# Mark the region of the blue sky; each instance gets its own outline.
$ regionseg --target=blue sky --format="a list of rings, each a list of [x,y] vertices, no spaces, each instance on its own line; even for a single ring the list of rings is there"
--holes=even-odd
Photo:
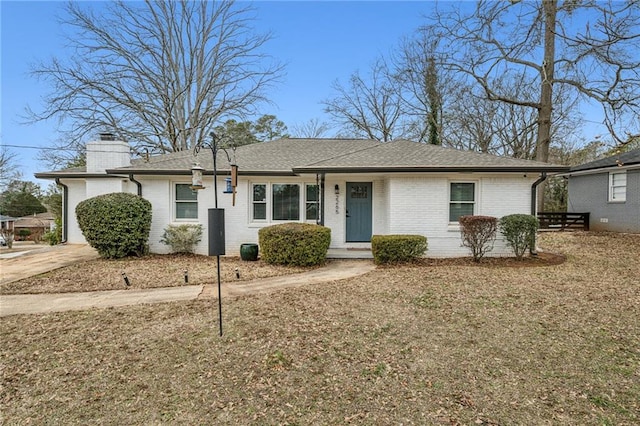
[[[290,127],[312,120],[329,121],[320,102],[333,95],[331,84],[337,79],[344,83],[352,73],[359,70],[366,72],[374,60],[397,46],[403,36],[409,36],[422,24],[438,3],[432,1],[256,1],[257,18],[254,22],[257,32],[271,31],[274,38],[266,46],[270,54],[286,64],[286,75],[280,85],[269,94],[274,106],[263,109],[262,113],[275,115]],[[25,179],[33,179],[33,172],[46,170],[46,166],[37,160],[38,150],[31,147],[50,147],[57,138],[55,121],[25,125],[21,123],[26,105],[38,110],[42,108],[41,98],[50,90],[29,75],[31,64],[55,57],[64,58],[72,53],[65,46],[63,31],[57,19],[64,11],[65,1],[14,1],[0,0],[1,35],[1,108],[0,141],[15,153]],[[101,2],[91,1],[92,7],[100,7]],[[452,6],[446,2],[440,2],[440,7]],[[592,129],[591,135],[601,131]],[[48,182],[40,181],[45,187]]]
[[[331,95],[330,84],[337,79],[344,82],[355,70],[365,71],[380,54],[385,54],[424,22],[423,16],[436,4],[431,2],[325,2],[291,1],[274,2],[258,1],[253,4],[257,9],[256,29],[260,31],[271,30],[275,38],[267,45],[270,54],[287,64],[284,82],[270,95],[275,105],[262,112],[275,115],[289,126],[315,119],[326,120],[321,101]],[[16,153],[25,179],[32,179],[34,172],[42,170],[46,167],[35,159],[39,150],[26,147],[50,146],[56,138],[54,121],[27,125],[20,124],[24,108],[29,105],[36,109],[41,107],[41,99],[48,91],[47,86],[39,83],[29,75],[30,66],[36,62],[69,55],[57,17],[63,13],[64,2],[7,1],[1,0],[1,83],[1,120],[0,135],[3,144],[26,148],[9,148]]]

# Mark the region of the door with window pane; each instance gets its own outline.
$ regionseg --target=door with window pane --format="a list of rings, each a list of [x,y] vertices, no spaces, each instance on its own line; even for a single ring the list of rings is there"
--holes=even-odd
[[[372,234],[372,182],[347,182],[346,207],[346,242],[370,242]]]

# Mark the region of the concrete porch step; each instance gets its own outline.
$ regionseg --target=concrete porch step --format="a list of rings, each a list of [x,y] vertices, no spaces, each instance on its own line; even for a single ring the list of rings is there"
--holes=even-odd
[[[327,253],[327,258],[332,259],[372,259],[373,257],[371,249],[367,248],[330,248]]]

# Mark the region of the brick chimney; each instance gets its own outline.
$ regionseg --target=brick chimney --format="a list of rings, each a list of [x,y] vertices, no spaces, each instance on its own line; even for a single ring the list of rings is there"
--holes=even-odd
[[[86,171],[89,173],[104,173],[106,169],[110,169],[129,166],[131,161],[130,148],[127,142],[115,140],[115,136],[110,133],[100,133],[100,140],[87,143],[86,148]]]

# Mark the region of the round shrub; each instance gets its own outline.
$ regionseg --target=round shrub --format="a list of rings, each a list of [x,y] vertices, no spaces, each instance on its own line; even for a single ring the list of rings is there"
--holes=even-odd
[[[128,193],[112,193],[94,197],[80,202],[76,208],[76,215],[79,226],[87,242],[98,251],[101,257],[108,258],[120,258],[132,255],[140,256],[147,253],[148,249],[147,245],[151,223],[152,207],[150,202],[136,195]]]
[[[427,237],[419,235],[374,235],[371,239],[371,246],[375,264],[392,263],[409,262],[424,255],[427,250]]]
[[[261,259],[267,263],[274,264],[302,266],[310,266],[324,263],[331,239],[331,232],[329,228],[323,226],[303,223],[285,223],[262,228],[259,232],[259,244],[261,252]]]
[[[539,221],[535,216],[524,214],[512,214],[501,218],[499,224],[500,230],[508,244],[512,249],[518,261],[522,259],[527,249],[534,248],[536,233],[539,227]]]

